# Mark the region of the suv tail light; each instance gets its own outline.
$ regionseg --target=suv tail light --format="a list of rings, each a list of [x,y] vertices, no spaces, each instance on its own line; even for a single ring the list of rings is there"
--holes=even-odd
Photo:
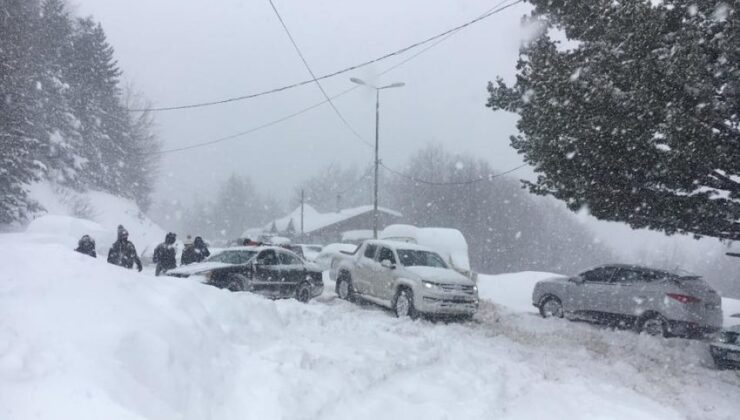
[[[693,296],[686,295],[674,293],[667,293],[666,295],[671,298],[683,304],[696,303],[701,301],[702,300]]]

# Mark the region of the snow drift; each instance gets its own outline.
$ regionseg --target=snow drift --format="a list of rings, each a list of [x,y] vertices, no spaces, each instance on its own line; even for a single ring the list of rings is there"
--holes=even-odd
[[[331,292],[307,305],[291,300],[274,302],[246,293],[231,293],[184,279],[148,276],[116,267],[71,251],[68,246],[28,234],[0,235],[0,378],[0,419],[179,419],[410,419],[542,418],[733,419],[738,415],[740,380],[735,373],[714,371],[704,343],[681,340],[661,340],[625,332],[608,331],[582,324],[546,320],[484,301],[476,323],[448,324],[400,320],[383,310],[334,299]],[[530,282],[534,274],[520,274],[520,280]]]

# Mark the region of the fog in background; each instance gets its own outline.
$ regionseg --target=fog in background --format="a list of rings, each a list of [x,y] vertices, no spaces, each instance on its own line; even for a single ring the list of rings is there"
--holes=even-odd
[[[248,94],[304,80],[309,77],[266,1],[226,0],[216,1],[74,0],[71,5],[78,15],[92,14],[102,23],[119,60],[125,80],[157,106],[180,105]],[[498,76],[512,81],[520,43],[533,29],[520,27],[520,19],[529,8],[521,3],[463,31],[379,79],[378,74],[416,51],[321,82],[330,96],[352,86],[348,77],[358,77],[372,83],[405,82],[406,87],[384,91],[381,98],[381,159],[390,166],[402,170],[414,154],[432,142],[447,150],[485,160],[495,172],[507,170],[523,163],[509,144],[508,136],[516,132],[516,116],[486,109],[486,83]],[[174,226],[186,207],[197,201],[215,201],[217,191],[233,173],[250,178],[258,192],[270,195],[288,211],[297,185],[333,163],[362,172],[371,160],[371,149],[352,135],[327,104],[287,121],[245,136],[208,147],[164,155],[152,211],[165,214]],[[325,0],[307,2],[282,0],[275,2],[317,76],[385,54],[443,31],[475,17],[492,7],[496,2],[476,0],[423,0],[356,2]],[[669,237],[657,232],[635,232],[622,223],[597,222],[584,210],[573,218],[592,232],[596,242],[610,246],[618,259],[671,266],[679,265],[708,276],[725,293],[740,296],[738,277],[740,260],[722,256],[723,248],[716,240],[696,241],[688,237]],[[282,117],[324,100],[315,84],[271,95],[215,107],[156,113],[157,130],[165,149],[187,146],[244,131]],[[365,140],[372,141],[374,134],[374,91],[358,89],[335,100],[335,104]],[[532,171],[527,166],[510,175],[516,179],[532,177]],[[551,199],[536,198],[545,205],[565,207]],[[554,234],[550,245],[568,247]]]

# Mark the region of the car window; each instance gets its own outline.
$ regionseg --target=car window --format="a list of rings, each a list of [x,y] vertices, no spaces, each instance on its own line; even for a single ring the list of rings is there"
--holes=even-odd
[[[397,252],[402,265],[407,267],[416,266],[422,266],[443,268],[447,268],[447,265],[439,255],[433,252],[420,250],[398,249]]]
[[[397,263],[396,262],[394,255],[392,250],[384,247],[380,251],[378,255],[378,259],[377,260],[381,262],[385,260],[388,260],[393,264]]]
[[[612,281],[616,283],[625,284],[632,284],[644,282],[648,280],[649,274],[638,270],[630,269],[620,269],[614,277]]]
[[[296,256],[290,253],[286,252],[280,252],[279,255],[279,259],[281,264],[286,265],[301,265],[302,261]]]
[[[263,265],[276,265],[278,264],[278,260],[276,254],[274,250],[265,250],[260,253],[258,259]]]
[[[323,247],[317,246],[308,246],[306,247],[309,251],[316,252],[321,252],[322,248]]]
[[[368,244],[365,249],[364,256],[365,257],[370,259],[374,259],[377,247],[376,245]]]
[[[209,258],[207,261],[212,262],[221,262],[231,264],[244,264],[253,258],[256,253],[253,251],[225,251],[220,253]]]
[[[616,271],[616,268],[612,267],[599,267],[585,272],[580,275],[586,282],[604,283],[609,282]]]

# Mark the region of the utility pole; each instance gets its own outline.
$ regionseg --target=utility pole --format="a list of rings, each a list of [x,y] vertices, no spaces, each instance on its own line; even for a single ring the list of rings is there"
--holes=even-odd
[[[340,206],[341,200],[341,194],[337,194],[336,199],[336,211],[338,214],[341,210],[341,204]]]
[[[304,191],[305,190],[301,189],[301,240],[303,239],[304,233],[304,208],[305,198]]]
[[[370,87],[376,91],[376,122],[375,139],[374,162],[374,192],[373,215],[373,238],[378,239],[379,216],[378,205],[379,171],[380,160],[379,159],[379,92],[384,89],[402,87],[406,84],[401,81],[380,87],[377,87],[369,84],[358,78],[349,78],[354,83]]]
[[[378,202],[379,169],[379,95],[380,89],[376,89],[376,119],[375,142],[375,151],[374,174],[374,192],[373,215],[373,238],[378,239],[378,227],[379,223]]]

